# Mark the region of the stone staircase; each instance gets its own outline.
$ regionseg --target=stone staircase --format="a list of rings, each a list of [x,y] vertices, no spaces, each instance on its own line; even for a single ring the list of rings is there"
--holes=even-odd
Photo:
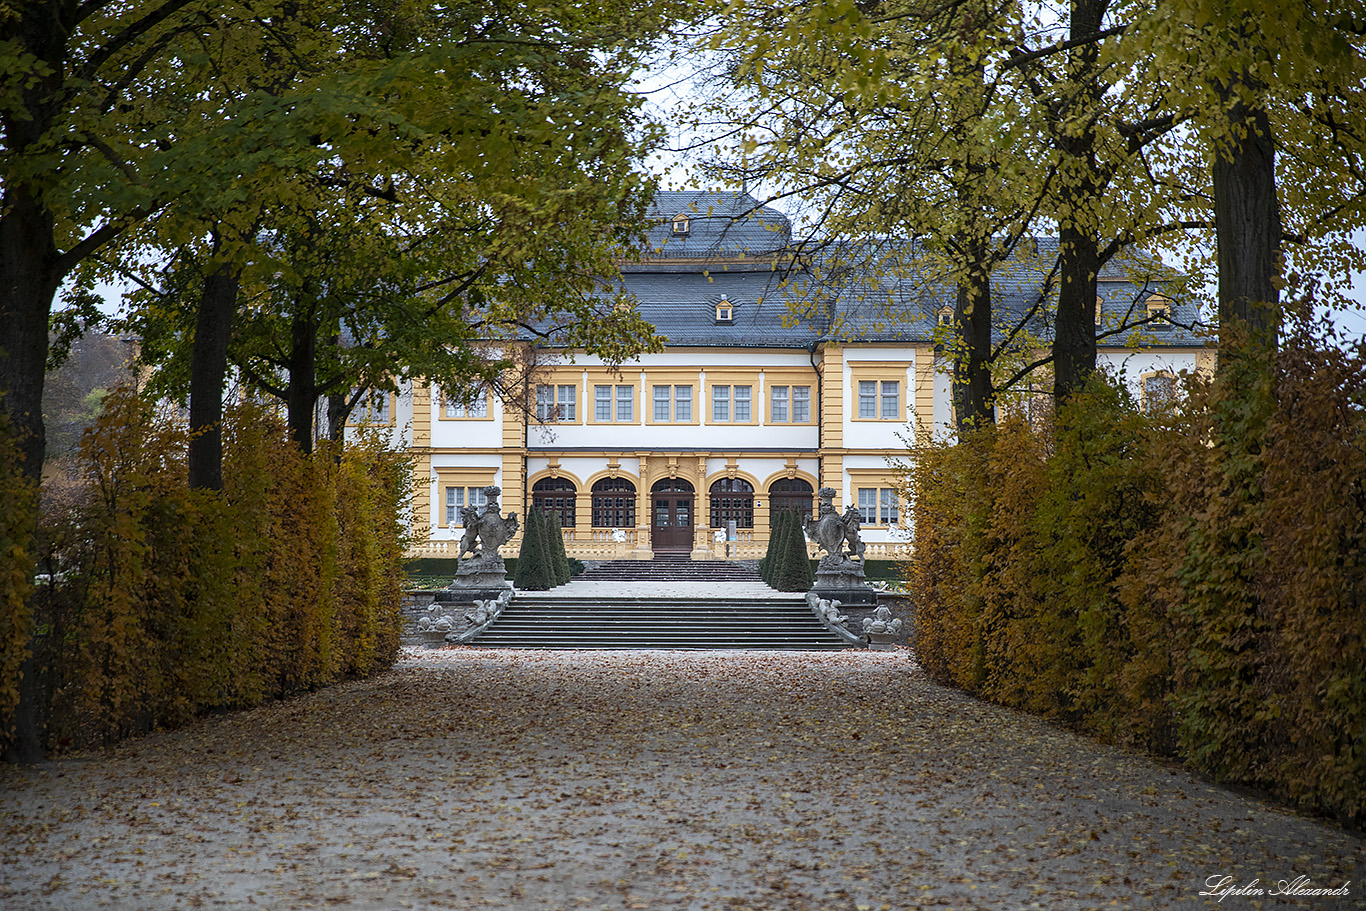
[[[536,593],[520,593],[497,620],[471,644],[478,647],[538,649],[691,649],[833,650],[848,647],[817,620],[801,596],[778,598],[597,598],[538,597]]]

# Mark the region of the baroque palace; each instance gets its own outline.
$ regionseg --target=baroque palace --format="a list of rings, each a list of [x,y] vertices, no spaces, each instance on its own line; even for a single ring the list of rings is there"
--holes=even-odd
[[[754,559],[764,554],[772,518],[784,508],[811,512],[819,488],[834,488],[836,508],[858,507],[868,559],[896,558],[911,546],[895,468],[917,431],[948,434],[952,425],[949,373],[936,348],[936,328],[951,312],[951,297],[918,290],[898,303],[896,321],[874,319],[869,297],[888,294],[836,294],[821,303],[819,320],[793,320],[775,261],[792,242],[787,217],[743,194],[662,193],[655,199],[649,256],[623,266],[623,282],[668,345],[612,372],[594,357],[553,365],[538,373],[534,405],[524,413],[489,395],[468,405],[445,400],[440,391],[420,382],[366,410],[365,420],[387,424],[416,457],[413,556],[456,557],[463,507],[483,505],[484,486],[501,487],[502,510],[522,515],[530,504],[559,515],[569,555],[585,559],[650,559],[657,554],[689,555],[694,559]],[[1100,362],[1124,376],[1142,398],[1171,394],[1175,373],[1212,364],[1212,353],[1195,337],[1174,325],[1160,322],[1139,347],[1101,347]],[[1097,320],[1115,320],[1137,308],[1189,317],[1180,306],[1118,272],[1102,275]],[[1046,269],[1019,263],[1000,281],[996,308],[1022,307],[1040,289]]]

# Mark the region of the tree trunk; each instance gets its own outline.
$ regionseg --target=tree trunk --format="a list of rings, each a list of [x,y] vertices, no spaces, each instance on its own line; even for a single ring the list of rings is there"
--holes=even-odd
[[[0,191],[0,313],[0,407],[10,419],[23,458],[22,475],[35,490],[40,486],[46,445],[42,406],[51,304],[64,273],[57,244],[55,216],[42,195],[40,174],[34,181],[6,181]],[[20,159],[47,138],[53,120],[53,100],[60,96],[66,65],[68,32],[61,19],[63,4],[21,4],[0,31],[1,38],[49,65],[45,74],[28,81],[0,109],[6,154]],[[44,759],[43,743],[40,668],[32,637],[37,627],[37,602],[31,593],[28,629],[18,630],[20,672],[13,738],[5,747],[5,761],[31,763]],[[35,511],[17,543],[31,553],[36,539],[38,515]]]
[[[1083,384],[1096,367],[1095,304],[1097,297],[1097,276],[1100,264],[1096,213],[1098,191],[1095,164],[1096,133],[1093,122],[1100,95],[1095,73],[1100,47],[1091,39],[1100,29],[1106,6],[1105,0],[1071,0],[1070,40],[1086,42],[1068,51],[1068,95],[1063,106],[1062,131],[1057,140],[1061,153],[1059,204],[1059,271],[1061,284],[1054,328],[1053,351],[1055,409]]]
[[[350,413],[351,409],[348,405],[349,396],[344,392],[328,394],[327,401],[327,410],[328,432],[329,439],[340,447],[344,440],[345,423]]]
[[[970,244],[969,249],[975,253],[958,283],[954,319],[959,349],[954,360],[953,377],[953,396],[956,413],[956,426],[960,437],[970,430],[984,427],[994,421],[992,402],[994,391],[990,369],[991,347],[991,296],[990,269],[982,244]]]
[[[205,279],[196,326],[192,352],[190,386],[190,407],[189,482],[192,489],[222,490],[222,440],[223,390],[227,373],[227,354],[239,288],[240,268],[235,264],[219,263]]]
[[[1069,225],[1060,231],[1060,287],[1052,350],[1054,369],[1054,406],[1059,407],[1074,392],[1080,388],[1096,369],[1097,347],[1095,328],[1095,309],[1097,297],[1097,274],[1099,267],[1099,248],[1097,239],[1092,232]]]
[[[287,399],[288,423],[291,437],[303,453],[312,453],[314,442],[313,432],[314,416],[318,396],[315,383],[317,338],[317,328],[311,311],[301,309],[291,320],[291,345],[288,372]]]
[[[45,377],[50,308],[61,278],[58,272],[53,213],[22,185],[6,189],[3,205],[7,211],[0,220],[0,355],[0,404],[12,421],[24,455],[23,473],[36,485],[41,478],[45,446],[45,428],[42,417],[42,400]]]
[[[1263,107],[1251,108],[1237,101],[1230,108],[1231,137],[1217,148],[1212,170],[1216,220],[1221,366],[1227,337],[1224,329],[1239,326],[1247,331],[1253,344],[1276,348],[1281,318],[1277,283],[1281,270],[1281,222],[1274,171],[1274,143],[1267,113]]]
[[[46,446],[45,427],[42,414],[50,307],[59,282],[53,213],[22,185],[6,188],[0,222],[0,406],[10,418],[22,453],[24,478],[35,490],[40,485]],[[37,602],[31,601],[29,629],[19,631],[23,639],[13,740],[8,743],[4,757],[7,762],[34,763],[44,759],[39,675],[42,671],[35,657],[34,633]],[[20,544],[31,554],[36,535],[38,516],[36,510]]]

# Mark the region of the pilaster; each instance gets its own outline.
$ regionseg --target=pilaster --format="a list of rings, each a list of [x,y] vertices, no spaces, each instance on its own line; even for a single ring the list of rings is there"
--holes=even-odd
[[[640,486],[637,495],[637,510],[636,545],[631,554],[631,559],[648,560],[654,559],[651,543],[651,520],[654,505],[651,490],[655,479],[649,452],[639,451],[635,453],[639,463]]]
[[[915,348],[915,369],[914,393],[915,430],[917,438],[931,433],[935,422],[934,407],[935,365],[934,348],[927,346]]]
[[[431,537],[432,461],[432,428],[431,385],[424,380],[413,380],[412,449],[414,461],[413,512],[413,540],[415,544],[426,544]]]
[[[820,408],[821,431],[820,470],[819,487],[832,487],[837,491],[835,501],[837,506],[842,505],[845,491],[843,458],[844,454],[843,434],[846,411],[845,405],[844,356],[843,349],[830,344],[823,349],[821,368],[822,383]]]
[[[525,457],[525,415],[521,410],[509,407],[504,403],[500,403],[502,437],[501,496],[504,513],[510,512],[522,519],[518,532],[506,546],[508,552],[515,553],[519,550],[526,523],[525,518],[527,509],[526,496]]]

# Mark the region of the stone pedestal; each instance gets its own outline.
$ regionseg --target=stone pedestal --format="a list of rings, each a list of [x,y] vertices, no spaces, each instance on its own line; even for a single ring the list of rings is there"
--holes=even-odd
[[[838,600],[843,604],[873,605],[877,600],[876,592],[867,581],[862,564],[846,557],[838,558],[828,555],[820,560],[816,573],[816,581],[811,591],[828,600]]]
[[[888,651],[894,650],[899,639],[903,625],[901,619],[892,617],[890,609],[886,606],[879,606],[876,610],[874,616],[863,620],[863,626],[871,650]]]
[[[437,602],[471,603],[481,600],[497,599],[505,592],[511,592],[513,587],[506,577],[506,567],[502,558],[496,555],[482,556],[459,560],[456,578],[447,588],[438,591],[435,598]]]

